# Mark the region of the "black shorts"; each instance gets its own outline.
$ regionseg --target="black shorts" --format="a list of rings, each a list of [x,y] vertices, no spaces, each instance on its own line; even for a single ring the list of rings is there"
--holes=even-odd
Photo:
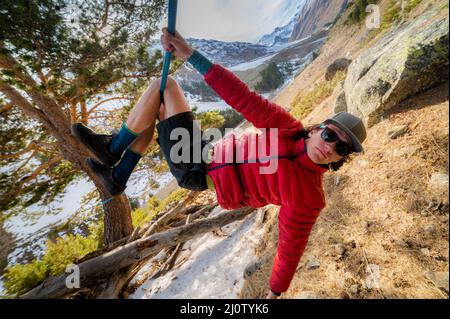
[[[156,126],[158,134],[158,138],[156,140],[160,147],[166,159],[172,174],[176,179],[178,184],[180,187],[195,191],[202,191],[208,189],[206,178],[206,171],[207,165],[202,156],[200,162],[194,163],[193,160],[193,136],[194,138],[193,127],[195,118],[193,112],[189,111],[187,112],[179,113],[160,122]],[[181,141],[182,137],[178,136],[176,140],[171,140],[170,137],[172,130],[177,128],[184,128],[188,130],[190,138],[188,146],[183,146],[190,149],[190,158],[188,164],[182,161],[179,163],[174,163],[170,157],[170,153],[173,146]],[[211,148],[210,140],[204,140],[203,132],[201,132],[201,152],[206,147]],[[182,156],[182,148],[178,151],[178,155]]]

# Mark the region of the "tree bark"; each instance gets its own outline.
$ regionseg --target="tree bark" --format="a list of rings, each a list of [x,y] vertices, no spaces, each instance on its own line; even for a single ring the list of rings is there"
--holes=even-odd
[[[83,99],[81,102],[80,100],[81,114],[81,122],[86,125],[88,125],[88,115],[86,102]]]
[[[147,238],[140,239],[109,252],[104,255],[88,260],[78,265],[80,276],[80,288],[67,288],[66,283],[67,274],[62,274],[58,276],[49,278],[32,290],[21,296],[21,298],[62,298],[67,295],[76,293],[78,289],[94,286],[100,280],[111,275],[120,270],[136,263],[157,252],[166,247],[172,247],[215,229],[242,219],[255,210],[253,208],[248,207],[237,210],[231,211],[225,211],[214,217],[196,221],[188,225],[175,228],[165,232],[155,234]]]
[[[115,197],[111,199],[110,195],[101,194],[103,195],[101,197],[104,203],[103,207],[105,215],[104,218],[104,234],[105,244],[109,245],[117,241],[130,235],[133,231],[132,221],[131,216],[131,208],[128,199],[124,194]]]

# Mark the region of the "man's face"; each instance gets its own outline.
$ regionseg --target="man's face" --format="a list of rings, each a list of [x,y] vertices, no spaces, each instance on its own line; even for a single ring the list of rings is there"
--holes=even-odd
[[[336,162],[343,158],[337,154],[335,149],[337,141],[332,143],[326,142],[322,139],[321,135],[324,129],[317,129],[310,132],[309,135],[310,138],[306,140],[307,149],[307,153],[309,157],[314,163],[322,165],[326,165],[331,163]],[[327,127],[335,132],[338,136],[340,140],[348,144],[348,145],[352,145],[350,139],[346,133],[342,130],[336,126],[332,124],[326,124]]]

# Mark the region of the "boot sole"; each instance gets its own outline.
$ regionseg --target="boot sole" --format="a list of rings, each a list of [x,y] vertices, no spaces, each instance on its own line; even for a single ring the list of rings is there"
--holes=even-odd
[[[125,188],[118,190],[114,188],[112,188],[111,183],[106,180],[100,172],[98,172],[98,169],[97,164],[96,164],[91,160],[93,159],[88,158],[86,161],[87,164],[91,169],[100,179],[103,185],[112,196],[116,196],[121,194],[124,192]]]
[[[110,165],[109,163],[105,163],[98,155],[96,150],[92,147],[90,145],[79,132],[76,124],[73,124],[71,128],[71,131],[74,136],[86,147],[87,147],[90,152],[94,155],[95,159],[99,161],[102,164],[110,168],[114,166],[115,164]]]

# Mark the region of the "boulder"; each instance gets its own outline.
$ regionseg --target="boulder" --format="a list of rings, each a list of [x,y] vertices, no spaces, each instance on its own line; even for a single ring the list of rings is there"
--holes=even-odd
[[[250,277],[261,268],[262,265],[261,262],[253,262],[248,265],[247,266],[244,271],[244,278],[246,278]]]
[[[343,245],[341,244],[337,244],[334,246],[336,255],[340,257],[344,255],[346,252],[346,247]]]
[[[404,147],[395,149],[390,152],[394,157],[401,158],[405,158],[409,157],[417,152],[419,148],[419,146],[415,145],[409,145]]]
[[[307,266],[307,270],[312,270],[316,269],[320,267],[320,263],[315,256],[311,256],[309,259],[306,268]]]
[[[325,78],[327,81],[331,81],[333,79],[337,72],[341,71],[345,71],[346,72],[352,61],[348,59],[344,58],[340,58],[335,60],[332,64],[328,66],[326,71]]]
[[[366,50],[350,65],[344,86],[348,112],[364,118],[368,128],[380,121],[386,113],[400,102],[418,93],[448,80],[449,76],[449,61],[448,56],[449,42],[449,16],[436,8],[432,8],[417,19],[403,25],[385,35],[372,47]]]
[[[388,131],[388,135],[390,139],[395,139],[403,135],[408,132],[409,129],[407,125],[400,125],[392,128]]]
[[[345,91],[343,89],[342,91],[337,97],[335,103],[334,109],[333,109],[335,114],[339,113],[340,112],[347,112],[347,107]]]
[[[436,234],[436,227],[434,225],[430,224],[431,225],[427,225],[424,227],[424,231],[426,235],[431,236]]]
[[[353,286],[352,284],[349,288],[349,291],[351,295],[357,295],[359,290],[358,287],[358,285],[354,284]]]
[[[345,81],[342,81],[337,84],[333,94],[336,98],[335,102],[334,103],[334,109],[333,107],[334,114],[336,114],[340,112],[346,112],[347,110],[347,106],[345,93],[344,86]]]
[[[428,257],[431,256],[431,253],[429,249],[427,248],[421,248],[420,251],[422,254]]]
[[[448,211],[449,197],[449,177],[448,173],[440,172],[436,172],[432,174],[432,175],[428,183],[428,188],[435,197],[439,199],[439,207],[436,207],[436,209],[443,212]]]

